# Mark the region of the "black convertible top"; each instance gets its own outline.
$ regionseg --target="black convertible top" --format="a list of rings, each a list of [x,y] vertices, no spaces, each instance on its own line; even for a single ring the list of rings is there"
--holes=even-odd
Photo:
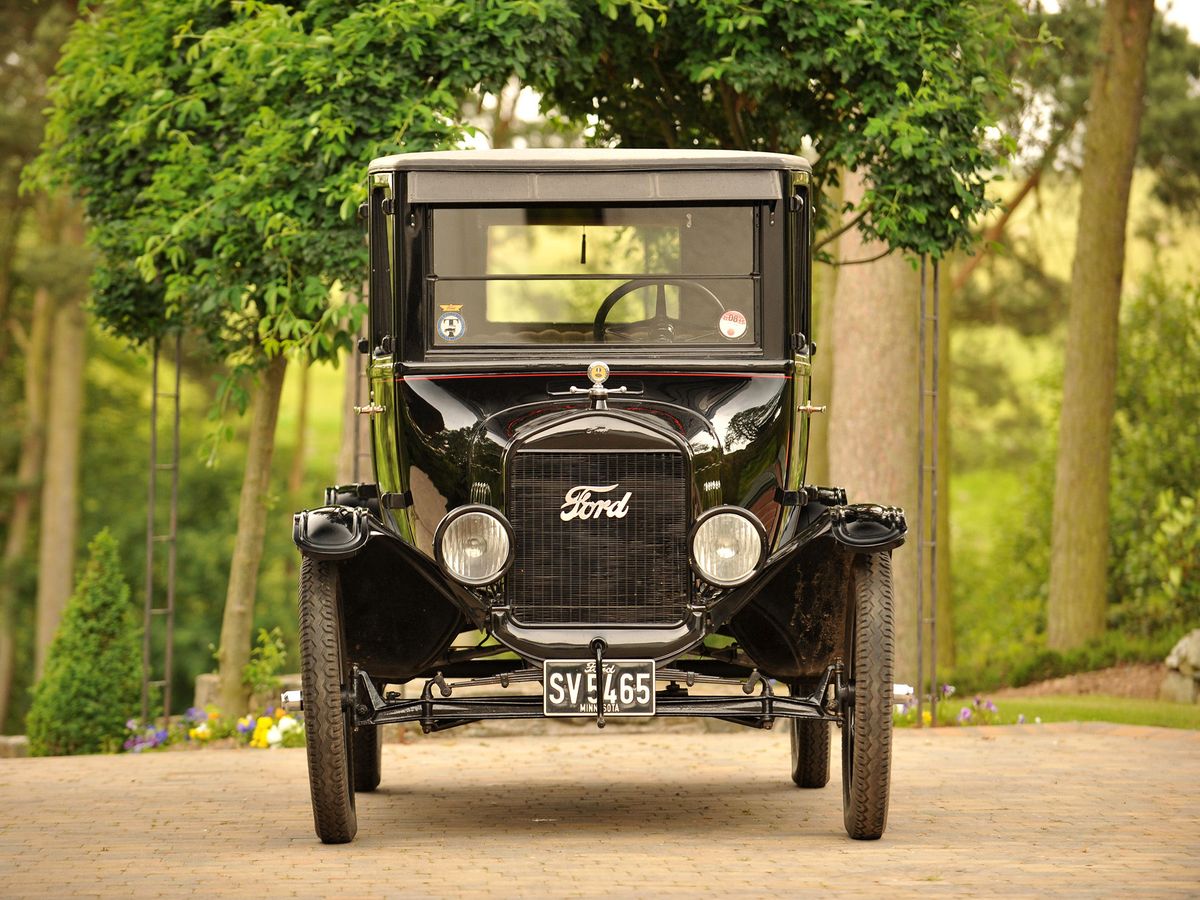
[[[406,178],[407,202],[437,204],[620,202],[769,201],[784,197],[783,171],[811,173],[811,165],[802,157],[785,154],[715,150],[541,149],[537,150],[468,150],[398,154],[374,160],[369,168],[372,174],[399,172]]]

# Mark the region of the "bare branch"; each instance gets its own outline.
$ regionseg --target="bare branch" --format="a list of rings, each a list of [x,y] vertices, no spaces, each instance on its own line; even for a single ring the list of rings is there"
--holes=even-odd
[[[864,264],[876,261],[890,255],[896,248],[890,247],[885,250],[875,255],[868,257],[851,260],[835,261],[831,261],[831,265],[837,267]]]
[[[871,209],[870,204],[861,210],[857,215],[825,236],[816,243],[813,248],[814,251],[819,250],[837,238],[864,219],[866,215]]]
[[[974,256],[970,257],[953,277],[952,290],[956,292],[963,287],[971,275],[1002,237],[1011,218],[1020,204],[1030,195],[1039,184],[1042,176],[1052,163],[1058,151],[1074,131],[1081,117],[1077,113],[1051,140],[1035,168],[1007,204],[1003,212],[996,222],[986,229],[981,238],[981,244]]]

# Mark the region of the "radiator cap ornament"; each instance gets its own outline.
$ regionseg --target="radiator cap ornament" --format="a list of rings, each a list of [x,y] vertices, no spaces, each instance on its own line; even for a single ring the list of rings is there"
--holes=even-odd
[[[607,363],[600,361],[594,361],[588,366],[587,376],[592,384],[599,386],[606,382],[610,374],[610,368]]]

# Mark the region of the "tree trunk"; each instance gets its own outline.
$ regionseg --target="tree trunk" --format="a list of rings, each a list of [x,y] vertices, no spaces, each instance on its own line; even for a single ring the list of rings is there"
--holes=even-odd
[[[811,382],[812,404],[828,406],[831,396],[833,372],[833,312],[836,299],[835,294],[839,270],[836,266],[814,261],[812,277],[812,334],[810,338],[817,347],[812,359]],[[810,415],[809,428],[809,446],[806,475],[807,483],[819,485],[832,485],[829,463],[829,415]],[[844,170],[838,169],[838,187],[827,197],[832,208],[840,208],[843,200]],[[827,233],[814,237],[815,248],[820,250],[829,238]],[[838,246],[834,237],[831,253],[836,254]]]
[[[220,708],[228,718],[245,712],[249,691],[243,683],[243,670],[249,660],[254,618],[254,603],[268,517],[269,484],[276,426],[286,366],[286,358],[279,356],[271,360],[261,373],[253,394],[246,463],[240,495],[236,533],[218,651]]]
[[[851,502],[877,502],[915,510],[918,445],[916,437],[918,279],[907,262],[897,253],[872,263],[839,268],[833,306],[831,334],[825,339],[834,359],[828,432],[830,481],[847,489]],[[899,682],[916,680],[916,548],[912,541],[894,554],[896,643],[895,677]],[[839,238],[839,257],[842,261],[872,257],[887,248],[879,244],[864,242],[857,229],[850,229]],[[858,173],[847,173],[843,182],[847,202],[859,203],[864,185]]]
[[[78,521],[79,454],[84,392],[84,367],[86,355],[86,319],[81,296],[76,294],[61,300],[53,320],[46,429],[45,473],[42,484],[40,512],[35,669],[36,678],[40,678],[49,648],[72,590]]]
[[[0,209],[0,370],[2,370],[8,355],[10,336],[8,332],[10,303],[12,295],[13,267],[16,256],[21,227],[28,204],[25,198],[19,194],[19,173],[15,171],[6,175]]]
[[[298,498],[303,487],[306,465],[310,375],[310,363],[306,358],[300,365],[298,374],[299,384],[295,438],[293,445],[287,485],[288,496],[293,502]]]
[[[372,477],[363,465],[369,467],[370,445],[370,425],[368,417],[357,414],[354,410],[355,405],[367,404],[368,391],[366,379],[367,356],[352,347],[345,359],[342,428],[335,476],[338,484],[347,484]],[[364,283],[361,296],[367,296],[367,287]],[[357,302],[357,298],[350,296],[348,302]]]
[[[46,389],[53,304],[48,289],[41,287],[35,291],[27,345],[24,349],[24,421],[13,495],[0,570],[0,730],[7,718],[13,680],[15,651],[14,618],[16,599],[14,580],[28,552],[30,526],[42,471],[45,441]]]
[[[818,348],[812,359],[811,402],[815,405],[829,405],[833,372],[833,352],[832,327],[838,269],[830,265],[816,264],[813,275],[813,340]],[[828,485],[830,481],[828,432],[829,415],[812,415],[809,424],[809,446],[806,479],[811,484]]]
[[[1153,0],[1108,0],[1100,40],[1100,55],[1093,70],[1081,182],[1081,199],[1069,305],[1065,369],[1053,509],[1047,643],[1053,649],[1070,649],[1102,634],[1105,626],[1109,532],[1109,478],[1117,360],[1117,335],[1129,194],[1141,117],[1148,41],[1153,9]]]

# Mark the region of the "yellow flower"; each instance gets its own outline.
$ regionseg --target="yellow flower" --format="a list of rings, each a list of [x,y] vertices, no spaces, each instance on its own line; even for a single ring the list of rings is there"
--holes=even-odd
[[[924,710],[922,716],[922,720],[923,724],[928,725],[932,724],[932,715],[930,710]]]
[[[286,710],[281,707],[275,710],[274,715],[276,719],[280,719],[286,714]]]
[[[262,716],[257,718],[254,731],[249,746],[266,749],[269,745],[268,740],[268,733],[274,725],[274,718],[266,716]]]

